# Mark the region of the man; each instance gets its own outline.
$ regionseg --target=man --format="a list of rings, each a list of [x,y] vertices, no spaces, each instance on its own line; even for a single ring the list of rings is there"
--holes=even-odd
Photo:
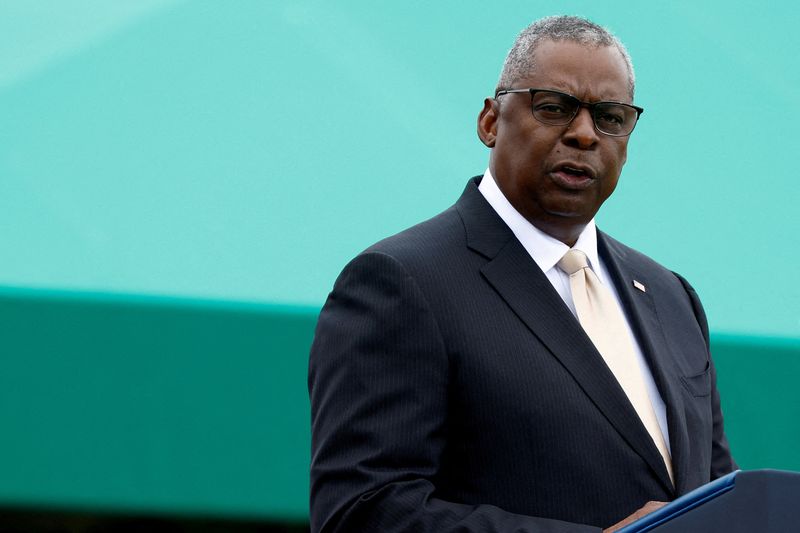
[[[458,203],[438,216],[366,249],[343,270],[321,313],[311,354],[309,381],[312,408],[311,531],[326,532],[515,532],[612,530],[670,500],[734,469],[724,433],[705,316],[695,292],[684,279],[595,229],[594,215],[614,190],[626,159],[628,139],[642,110],[633,106],[634,74],[626,48],[603,28],[577,17],[551,17],[537,21],[521,33],[506,60],[494,98],[487,98],[478,119],[478,136],[491,150],[489,170],[469,182]]]

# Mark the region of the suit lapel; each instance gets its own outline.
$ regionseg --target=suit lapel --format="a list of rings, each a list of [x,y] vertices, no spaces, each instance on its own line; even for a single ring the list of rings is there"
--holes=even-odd
[[[477,181],[472,180],[456,206],[464,222],[468,247],[488,258],[480,272],[527,327],[561,363],[609,422],[623,438],[651,467],[669,490],[673,489],[659,452],[615,378],[588,337],[543,273],[506,225],[488,204],[477,189]]]
[[[598,230],[598,245],[599,251],[614,282],[625,310],[666,407],[672,461],[677,493],[683,493],[688,465],[688,439],[682,393],[676,386],[680,380],[674,376],[675,369],[674,358],[670,352],[656,309],[652,293],[647,291],[648,286],[652,287],[646,270],[637,266],[636,262],[631,259],[626,249]],[[634,281],[646,289],[641,290],[635,286]]]

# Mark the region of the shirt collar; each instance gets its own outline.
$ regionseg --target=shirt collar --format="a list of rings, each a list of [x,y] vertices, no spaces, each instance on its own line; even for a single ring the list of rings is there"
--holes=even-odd
[[[542,271],[546,272],[553,268],[570,248],[565,244],[540,230],[524,218],[512,205],[507,199],[497,185],[489,169],[487,169],[479,185],[479,190],[487,201],[511,230]],[[599,263],[595,222],[593,218],[586,226],[579,236],[573,248],[585,253],[593,270],[597,270]]]

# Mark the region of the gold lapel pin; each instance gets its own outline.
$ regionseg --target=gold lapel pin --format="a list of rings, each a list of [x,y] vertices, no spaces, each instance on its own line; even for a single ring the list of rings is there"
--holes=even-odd
[[[646,292],[646,288],[644,284],[643,284],[637,280],[634,279],[633,282],[633,286],[639,290],[643,292]]]

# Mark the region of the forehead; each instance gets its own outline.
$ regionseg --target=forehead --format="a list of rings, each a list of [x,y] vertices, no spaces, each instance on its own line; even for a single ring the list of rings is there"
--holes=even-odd
[[[521,80],[521,86],[556,89],[572,94],[584,101],[614,100],[628,102],[630,98],[628,89],[629,75],[626,64],[620,51],[615,46],[593,46],[570,41],[560,41],[546,40],[539,43],[534,50],[534,70]]]

